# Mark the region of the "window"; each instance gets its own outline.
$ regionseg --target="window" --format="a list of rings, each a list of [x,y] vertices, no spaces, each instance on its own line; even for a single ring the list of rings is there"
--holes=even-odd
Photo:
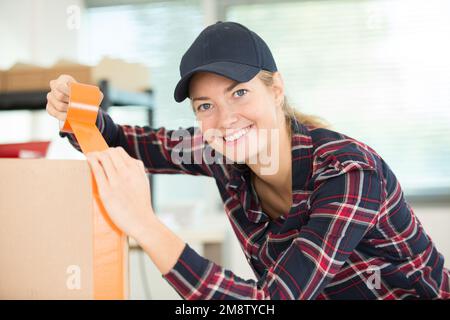
[[[331,123],[333,129],[365,142],[376,150],[394,171],[405,191],[409,195],[450,191],[450,41],[450,1],[388,0],[366,1],[355,0],[337,1],[318,1],[278,2],[262,1],[258,4],[238,4],[246,1],[230,1],[226,13],[227,20],[240,22],[261,35],[271,48],[287,87],[287,96],[295,107],[304,112],[321,116]]]
[[[181,105],[175,102],[173,96],[173,91],[179,79],[179,63],[182,55],[203,28],[203,16],[201,8],[201,1],[178,1],[151,2],[146,4],[140,4],[87,8],[87,28],[90,32],[86,36],[88,50],[85,52],[86,56],[85,60],[92,64],[98,63],[103,56],[110,56],[132,62],[141,62],[149,67],[151,74],[151,86],[155,92],[155,102],[154,125],[171,127],[176,128],[180,126],[193,126],[195,118],[190,107],[187,102]],[[128,119],[125,114],[121,114],[120,121],[128,124]]]
[[[422,0],[345,0],[309,1],[226,0],[217,2],[223,10],[219,15],[227,20],[240,22],[261,35],[270,46],[284,78],[290,102],[302,112],[320,115],[331,123],[333,129],[367,143],[379,153],[393,170],[408,195],[450,193],[450,66],[450,43],[447,38],[450,33],[450,2],[445,0],[426,1]],[[178,67],[181,56],[202,29],[204,20],[203,1],[182,1],[178,0],[121,6],[90,8],[87,15],[89,22],[89,61],[95,63],[106,54],[132,61],[145,62],[152,72],[152,85],[155,90],[155,126],[163,125],[168,127],[189,126],[196,123],[187,102],[179,106],[173,99],[173,90],[179,78]]]

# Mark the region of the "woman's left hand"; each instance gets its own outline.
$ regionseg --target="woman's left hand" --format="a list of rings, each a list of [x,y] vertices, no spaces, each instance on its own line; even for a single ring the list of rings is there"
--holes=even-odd
[[[155,217],[153,209],[151,205],[150,186],[149,181],[144,168],[143,162],[135,159],[129,156],[121,146],[117,148],[110,148],[101,152],[91,152],[86,155],[89,164],[96,180],[99,194],[103,204],[111,219],[119,229],[131,237],[136,238],[141,232],[145,232],[145,228],[151,225]]]

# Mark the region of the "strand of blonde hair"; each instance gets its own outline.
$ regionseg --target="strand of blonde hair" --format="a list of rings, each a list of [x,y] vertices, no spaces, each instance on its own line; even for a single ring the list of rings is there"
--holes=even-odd
[[[286,122],[289,127],[291,122],[290,120],[295,118],[298,122],[304,125],[313,127],[318,128],[327,128],[331,125],[327,121],[320,117],[315,115],[306,114],[298,110],[289,104],[286,95],[283,100],[282,109],[284,113],[286,118]],[[257,75],[262,82],[267,86],[273,86],[273,73],[265,70],[261,70]]]

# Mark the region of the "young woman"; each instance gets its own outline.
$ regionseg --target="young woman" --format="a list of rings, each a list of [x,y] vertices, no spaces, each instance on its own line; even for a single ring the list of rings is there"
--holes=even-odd
[[[320,121],[294,111],[286,102],[283,82],[269,48],[258,35],[238,23],[218,22],[202,31],[183,57],[180,66],[181,79],[175,90],[175,99],[179,102],[189,97],[199,125],[185,130],[168,130],[115,124],[106,113],[100,112],[97,125],[111,148],[106,151],[90,153],[87,158],[98,184],[101,198],[111,218],[120,229],[138,241],[167,280],[184,299],[433,299],[450,298],[449,271],[443,267],[444,261],[404,198],[401,187],[389,167],[374,150],[357,140],[324,128]],[[158,220],[151,205],[147,173],[180,173],[211,176],[215,180],[224,203],[226,214],[258,281],[245,280],[200,256]],[[61,120],[65,119],[71,77],[63,75],[51,82],[47,110],[53,116]],[[67,136],[76,149],[78,145],[73,135]]]

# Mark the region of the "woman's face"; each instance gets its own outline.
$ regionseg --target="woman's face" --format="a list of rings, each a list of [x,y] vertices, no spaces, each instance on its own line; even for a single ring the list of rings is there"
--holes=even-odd
[[[213,148],[234,162],[245,163],[252,161],[258,161],[262,153],[267,151],[274,140],[274,135],[278,134],[284,118],[281,105],[284,94],[282,80],[277,72],[274,76],[274,85],[270,87],[266,86],[257,76],[245,83],[239,83],[224,77],[212,73],[202,72],[194,75],[190,83],[190,97],[193,108],[205,139]]]

